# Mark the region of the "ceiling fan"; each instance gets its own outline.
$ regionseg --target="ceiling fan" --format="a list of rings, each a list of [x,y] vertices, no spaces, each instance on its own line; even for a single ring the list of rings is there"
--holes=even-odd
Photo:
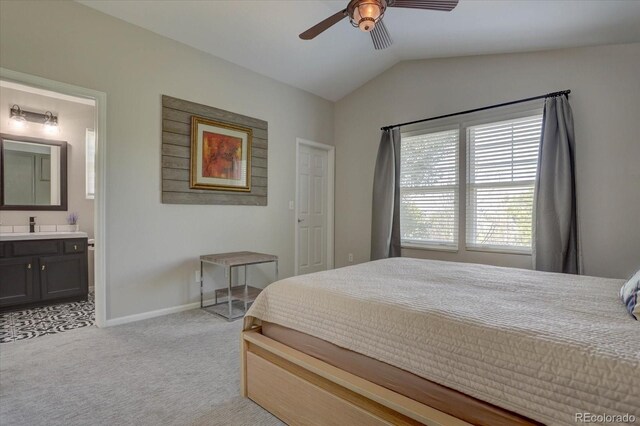
[[[300,34],[299,37],[304,40],[309,40],[314,38],[346,17],[349,17],[351,25],[365,32],[369,32],[376,50],[380,50],[391,46],[392,40],[382,20],[385,12],[388,7],[421,9],[444,11],[452,11],[457,5],[459,0],[351,0],[345,9],[336,13]]]

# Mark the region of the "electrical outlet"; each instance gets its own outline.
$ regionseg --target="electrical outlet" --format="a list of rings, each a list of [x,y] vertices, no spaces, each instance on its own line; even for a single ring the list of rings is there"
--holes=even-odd
[[[354,259],[353,253],[349,253],[348,255],[348,259],[349,263],[351,263],[355,260]]]
[[[201,282],[200,281],[200,270],[195,270],[195,274],[194,275],[196,284],[197,283]]]

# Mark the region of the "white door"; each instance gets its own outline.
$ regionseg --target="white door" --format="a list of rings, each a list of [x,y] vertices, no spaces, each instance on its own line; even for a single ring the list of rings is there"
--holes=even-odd
[[[327,269],[327,216],[328,166],[328,151],[300,144],[298,154],[298,192],[297,197],[298,225],[298,273],[303,274],[320,271]]]

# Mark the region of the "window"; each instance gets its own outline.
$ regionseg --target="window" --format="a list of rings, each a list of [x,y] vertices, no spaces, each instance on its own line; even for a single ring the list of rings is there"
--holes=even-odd
[[[536,175],[542,116],[537,115],[528,117],[473,126],[467,128],[467,219],[466,244],[468,248],[478,248],[530,252],[532,239],[532,216],[534,183]]]
[[[86,197],[88,199],[95,199],[95,132],[90,129],[86,129],[86,141],[85,150],[86,164],[85,175]]]
[[[458,200],[459,196],[458,173],[459,128],[415,135],[403,134],[401,145],[400,207],[401,225],[401,241],[403,246],[410,246],[414,245],[448,249],[456,249],[458,244]]]
[[[542,110],[520,110],[472,116],[473,122],[464,122],[471,116],[461,116],[444,122],[448,127],[430,128],[402,133],[400,185],[400,222],[402,246],[440,250],[457,250],[460,244],[467,250],[531,254],[532,236],[533,196],[542,123]]]

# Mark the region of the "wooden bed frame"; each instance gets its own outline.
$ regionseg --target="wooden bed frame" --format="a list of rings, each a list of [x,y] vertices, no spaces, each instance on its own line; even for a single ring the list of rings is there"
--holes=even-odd
[[[422,424],[447,426],[470,425],[468,423],[321,361],[260,334],[262,329],[258,328],[242,332],[241,345],[241,395],[249,398],[286,423],[292,425],[418,425]]]

